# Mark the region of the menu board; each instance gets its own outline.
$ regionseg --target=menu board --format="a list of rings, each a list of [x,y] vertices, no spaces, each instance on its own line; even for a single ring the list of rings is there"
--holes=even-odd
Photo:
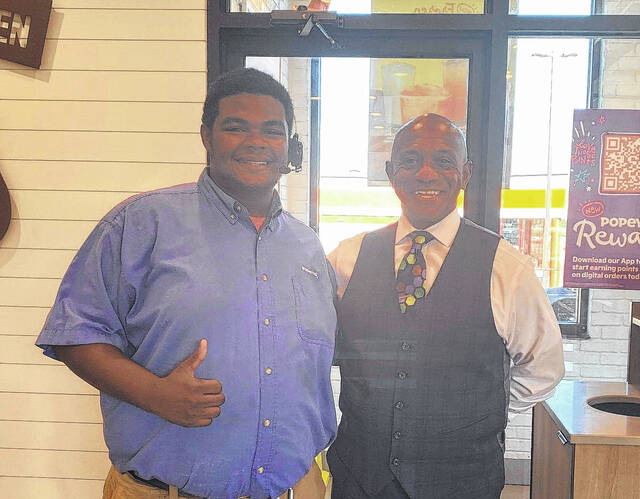
[[[574,117],[568,208],[564,276],[564,287],[630,289],[640,289],[640,110],[575,110]]]

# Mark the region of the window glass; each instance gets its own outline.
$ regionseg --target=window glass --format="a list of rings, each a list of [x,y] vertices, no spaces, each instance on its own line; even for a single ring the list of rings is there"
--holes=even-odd
[[[569,177],[573,114],[573,110],[588,107],[591,44],[589,39],[570,39],[512,38],[510,42],[510,53],[507,78],[507,122],[504,175],[500,217],[500,232],[507,240],[532,259],[537,275],[545,288],[560,321],[574,322],[578,320],[577,292],[562,287],[566,225],[566,208]]]
[[[484,10],[484,0],[353,0],[231,0],[231,12],[269,12],[273,10],[279,10],[296,9],[300,6],[306,7],[310,11],[332,11],[341,14],[399,13],[426,14],[482,14]]]
[[[246,57],[246,65],[270,73],[287,87],[292,97],[296,116],[295,129],[305,146],[303,173],[284,176],[279,184],[284,206],[302,221],[309,222],[308,204],[314,202],[313,196],[318,193],[319,237],[326,251],[331,251],[342,240],[362,232],[374,230],[395,221],[401,212],[399,201],[389,184],[385,171],[385,162],[390,159],[394,135],[402,124],[422,114],[437,113],[453,121],[466,132],[469,70],[469,59],[448,59],[352,58],[343,57],[314,59],[304,58]],[[318,150],[319,193],[309,192],[309,176],[312,151]],[[462,194],[458,201],[459,212],[463,212]]]
[[[361,232],[373,230],[393,222],[400,214],[400,204],[388,181],[384,170],[385,162],[390,159],[393,137],[400,126],[419,115],[432,112],[440,114],[456,122],[462,129],[466,130],[469,65],[468,59],[408,59],[322,58],[320,68],[321,91],[320,156],[320,217],[319,236],[328,252],[340,241]],[[462,198],[458,206],[462,211]]]
[[[507,78],[507,124],[505,136],[505,159],[500,218],[500,230],[503,236],[532,259],[538,276],[546,289],[559,320],[571,323],[578,320],[578,292],[562,286],[573,115],[573,110],[587,108],[640,109],[640,86],[637,76],[640,69],[640,39],[573,39],[511,38]]]
[[[526,15],[563,16],[564,15],[596,15],[600,14],[613,15],[636,15],[640,14],[640,1],[634,0],[560,0],[511,0],[509,14]]]

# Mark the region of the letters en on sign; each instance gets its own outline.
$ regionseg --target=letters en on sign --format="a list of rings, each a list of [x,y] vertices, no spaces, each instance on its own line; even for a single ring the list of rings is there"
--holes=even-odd
[[[40,67],[52,4],[52,0],[0,0],[0,58],[35,68]]]
[[[640,289],[640,110],[593,110],[575,110],[571,160],[564,279],[564,287],[627,289]]]

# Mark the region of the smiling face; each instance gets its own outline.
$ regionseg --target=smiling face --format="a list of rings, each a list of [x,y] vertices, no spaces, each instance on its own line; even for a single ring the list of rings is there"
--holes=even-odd
[[[270,197],[281,174],[279,169],[287,165],[288,132],[283,105],[271,96],[242,93],[225,97],[219,101],[218,113],[210,130],[204,124],[201,128],[202,141],[210,156],[210,175],[219,187],[243,204],[248,205],[256,198]]]
[[[420,229],[425,228],[441,220],[456,208],[457,198],[461,189],[465,187],[471,175],[471,164],[467,159],[464,138],[459,130],[447,120],[437,115],[432,114],[419,117],[405,125],[397,134],[393,144],[391,161],[387,166],[387,174],[402,205],[402,210],[413,226]]]

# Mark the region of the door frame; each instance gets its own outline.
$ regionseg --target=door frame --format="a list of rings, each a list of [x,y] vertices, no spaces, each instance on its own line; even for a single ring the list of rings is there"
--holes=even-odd
[[[357,24],[363,16],[343,16],[345,26],[355,25],[349,28],[326,25],[326,30],[343,46],[338,49],[332,48],[327,40],[315,29],[306,37],[298,37],[296,25],[258,26],[268,20],[269,14],[226,14],[217,12],[216,40],[209,42],[209,82],[225,71],[244,66],[246,56],[281,57],[309,57],[434,58],[443,59],[464,58],[469,60],[467,135],[469,155],[474,165],[472,178],[465,191],[465,216],[478,223],[494,230],[498,230],[499,195],[501,186],[502,148],[490,148],[489,129],[484,124],[496,119],[495,105],[491,106],[492,92],[496,88],[491,83],[486,68],[491,64],[492,52],[491,34],[486,30],[469,30],[417,29],[385,29]],[[309,167],[310,178],[317,178],[318,163],[312,155]],[[317,209],[310,211],[310,225],[317,227]],[[309,200],[317,199],[317,185],[312,185]],[[215,61],[210,60],[215,53]]]

